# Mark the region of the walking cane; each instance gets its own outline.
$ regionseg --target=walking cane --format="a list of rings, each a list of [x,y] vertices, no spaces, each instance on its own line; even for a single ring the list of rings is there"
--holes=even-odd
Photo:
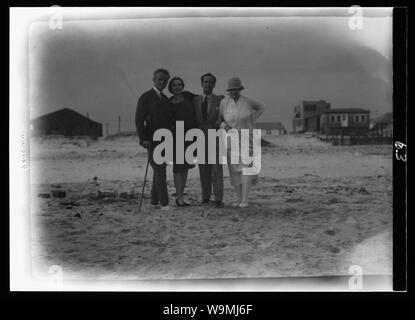
[[[143,184],[142,189],[140,200],[138,213],[141,213],[141,209],[142,203],[145,187],[147,175],[149,163],[150,161],[150,156],[149,154],[147,161],[145,173],[144,180]],[[148,128],[148,124],[149,124],[151,119],[150,115],[147,115],[145,119],[145,126],[147,130]]]
[[[142,189],[140,200],[138,213],[142,212],[141,211],[142,202],[145,188],[146,181],[148,169],[149,163],[149,158],[148,158],[146,166],[145,175],[143,184]]]

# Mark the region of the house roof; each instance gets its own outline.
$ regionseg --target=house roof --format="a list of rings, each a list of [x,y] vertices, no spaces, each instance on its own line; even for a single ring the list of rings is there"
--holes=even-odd
[[[58,110],[35,118],[30,121],[32,122],[36,122],[40,120],[42,120],[54,115],[59,114],[61,113],[67,115],[65,116],[72,115],[73,115],[79,118],[80,117],[81,117],[94,123],[101,124],[83,115],[78,112],[68,108],[64,108],[59,110]]]
[[[393,113],[387,113],[375,119],[374,120],[372,123],[373,127],[372,126],[371,130],[377,130],[385,125],[387,125],[392,124],[393,120]]]
[[[393,121],[393,113],[391,112],[389,113],[387,113],[379,117],[372,120],[372,123],[375,124],[387,124]]]
[[[320,100],[322,99],[314,101],[309,101],[303,100],[302,103],[305,104],[317,104],[321,103],[330,104],[325,100]]]
[[[270,130],[277,129],[281,129],[285,130],[285,129],[282,123],[278,122],[263,122],[261,123],[256,123],[255,127],[258,129]]]
[[[334,108],[336,109],[331,109],[323,111],[321,112],[324,113],[370,113],[370,111],[365,109],[359,108]]]

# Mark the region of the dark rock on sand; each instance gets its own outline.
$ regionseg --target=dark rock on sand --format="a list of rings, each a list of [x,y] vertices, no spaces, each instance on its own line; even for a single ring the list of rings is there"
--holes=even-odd
[[[366,188],[365,187],[362,187],[359,189],[359,193],[364,194],[370,194]]]
[[[51,198],[50,194],[48,193],[39,193],[37,196],[40,198]]]
[[[325,233],[332,236],[335,235],[336,232],[333,230],[329,230],[331,229],[327,230],[326,229]]]
[[[333,204],[342,202],[337,198],[335,197],[332,198],[328,200],[329,201],[325,203],[329,204]]]
[[[110,198],[116,198],[117,196],[117,192],[113,192],[109,191],[111,192],[102,191],[98,190],[97,199]]]
[[[79,206],[81,205],[77,202],[73,201],[68,201],[64,202],[61,202],[62,205],[73,206]]]
[[[330,246],[329,249],[330,252],[333,253],[339,253],[340,251],[340,249],[336,247]]]
[[[52,196],[56,198],[62,198],[66,197],[66,191],[62,190],[52,190]]]
[[[119,197],[123,199],[130,199],[131,197],[131,195],[126,192],[123,192],[119,194]]]

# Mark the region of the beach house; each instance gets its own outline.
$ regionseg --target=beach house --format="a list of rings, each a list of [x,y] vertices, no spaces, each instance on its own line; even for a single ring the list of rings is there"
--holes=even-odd
[[[89,116],[85,116],[69,108],[65,108],[60,110],[46,114],[31,120],[30,130],[32,136],[64,135],[65,136],[86,136],[94,138],[101,137],[102,135],[102,124],[99,123],[90,119]]]

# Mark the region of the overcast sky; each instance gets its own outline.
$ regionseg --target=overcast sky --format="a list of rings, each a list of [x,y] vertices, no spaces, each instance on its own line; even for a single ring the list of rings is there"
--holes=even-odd
[[[266,109],[259,122],[280,121],[290,130],[294,106],[304,100],[324,99],[332,103],[332,107],[362,107],[372,111],[372,117],[392,110],[392,17],[363,18],[363,30],[350,30],[348,17],[304,17],[242,17],[135,19],[64,21],[63,29],[51,30],[46,21],[32,24],[30,36],[30,118],[67,107],[84,114],[88,113],[92,119],[102,123],[110,123],[110,131],[115,132],[117,117],[121,116],[123,130],[134,130],[134,115],[138,96],[152,87],[152,70],[161,67],[168,69],[172,76],[177,75],[184,79],[187,89],[197,94],[201,91],[199,77],[209,71],[217,76],[216,94],[224,94],[228,79],[235,76],[240,77],[245,88],[243,93],[263,101]]]

